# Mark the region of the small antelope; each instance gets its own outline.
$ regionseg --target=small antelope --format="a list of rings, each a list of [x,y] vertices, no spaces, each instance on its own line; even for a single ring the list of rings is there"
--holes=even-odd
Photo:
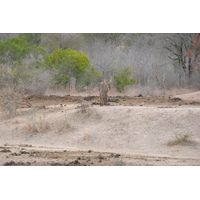
[[[100,106],[107,105],[107,94],[108,92],[111,88],[111,81],[112,80],[108,81],[105,80],[101,82],[99,86],[100,101]]]

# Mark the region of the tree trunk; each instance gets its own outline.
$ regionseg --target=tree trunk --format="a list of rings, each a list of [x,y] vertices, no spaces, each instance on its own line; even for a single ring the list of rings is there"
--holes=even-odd
[[[189,87],[191,85],[191,81],[192,71],[191,62],[191,58],[189,58],[188,63],[188,81]]]

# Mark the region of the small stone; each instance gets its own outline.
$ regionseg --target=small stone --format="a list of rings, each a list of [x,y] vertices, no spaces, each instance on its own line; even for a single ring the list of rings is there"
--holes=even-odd
[[[3,149],[1,152],[5,153],[10,152],[11,152],[11,151],[7,149]]]
[[[9,161],[11,162],[7,162],[2,166],[9,166],[17,164],[13,161]]]
[[[99,154],[98,159],[104,159],[104,157],[100,155]]]
[[[78,164],[79,163],[77,159],[76,161],[75,159],[74,164]]]
[[[29,152],[25,151],[20,151],[21,154],[29,154]]]

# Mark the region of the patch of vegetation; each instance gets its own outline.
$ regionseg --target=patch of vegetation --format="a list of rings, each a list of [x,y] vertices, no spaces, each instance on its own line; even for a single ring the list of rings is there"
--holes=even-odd
[[[66,115],[62,118],[55,121],[54,122],[46,120],[46,116],[44,115],[39,117],[39,120],[38,118],[36,119],[35,113],[29,120],[27,124],[25,126],[25,131],[28,133],[43,133],[54,130],[55,131],[59,133],[62,132],[64,132],[71,128],[71,126],[68,122],[66,116]]]
[[[90,65],[90,60],[88,56],[85,53],[76,51],[71,49],[64,50],[60,48],[60,49],[55,50],[53,53],[46,57],[46,67],[52,71],[53,77],[53,79],[57,85],[58,84],[65,86],[70,83],[69,82],[70,78],[72,77],[76,79],[76,81],[79,81],[84,73],[86,72],[86,70]]]
[[[16,37],[9,39],[9,38],[5,41],[0,41],[0,62],[4,68],[5,68],[12,73],[12,79],[19,81],[24,85],[24,89],[26,89],[26,92],[31,90],[36,84],[37,83],[39,83],[37,89],[42,87],[45,90],[43,82],[46,82],[48,81],[48,77],[44,77],[43,73],[47,70],[44,67],[44,62],[46,54],[46,50],[40,46],[38,45],[40,37],[40,35],[38,34],[24,34],[28,36],[27,37],[26,38],[23,34],[18,37]],[[3,77],[8,79],[7,80],[11,77],[7,75]],[[17,83],[14,87],[18,87]],[[45,78],[47,79],[44,81],[42,80]],[[1,72],[0,74],[1,78],[2,78]],[[27,38],[29,35],[31,37]],[[41,80],[38,79],[40,78]]]
[[[66,115],[66,111],[65,114],[64,119],[62,119],[58,121],[57,122],[55,128],[58,132],[63,132],[71,128],[72,128],[70,124],[68,123]]]
[[[14,75],[12,70],[7,67],[3,65],[1,66],[0,67],[0,109],[10,116],[15,116],[16,114],[16,112],[20,104],[22,103],[25,90],[24,91],[24,86],[22,82]]]
[[[118,91],[120,92],[124,91],[127,87],[128,86],[132,85],[132,84],[136,83],[136,80],[134,79],[132,70],[130,66],[127,67],[123,69],[120,69],[114,77],[115,85]]]
[[[95,108],[93,108],[91,104],[87,102],[82,102],[80,106],[77,106],[77,109],[80,109],[76,112],[81,113],[82,113],[82,114],[85,118],[85,120],[87,116],[88,117],[96,119],[101,119],[102,117],[102,115],[100,113],[99,114]]]
[[[126,164],[124,161],[120,160],[116,160],[113,162],[113,166],[125,166]]]
[[[103,76],[102,73],[95,70],[95,69],[96,68],[91,66],[87,68],[85,72],[84,74],[83,72],[83,74],[79,81],[79,86],[80,88],[78,89],[81,89],[81,87],[93,87],[100,81]]]
[[[45,132],[49,131],[52,127],[51,123],[45,120],[45,118],[43,118],[41,116],[39,121],[34,118],[36,117],[33,117],[31,121],[32,122],[28,122],[25,127],[26,131],[26,132],[31,133],[36,133]]]
[[[80,106],[81,113],[88,113],[89,109],[90,107],[91,109],[91,104],[87,102],[82,102]]]
[[[176,134],[175,139],[168,141],[168,143],[167,143],[169,146],[178,145],[186,144],[191,142],[189,139],[189,135],[188,134],[180,135]]]

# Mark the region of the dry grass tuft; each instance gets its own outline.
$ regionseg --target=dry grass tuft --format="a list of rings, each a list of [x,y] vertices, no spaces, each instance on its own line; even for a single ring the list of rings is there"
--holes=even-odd
[[[33,121],[29,123],[25,126],[26,132],[31,133],[47,132],[47,131],[51,130],[52,126],[50,122],[43,120],[40,118],[40,121],[34,120]]]
[[[90,103],[83,101],[80,106],[80,109],[82,113],[87,113],[92,106]]]
[[[84,101],[81,103],[82,104],[76,107],[78,109],[77,113],[81,113],[84,117],[91,117],[97,119],[101,119],[102,117],[97,111],[91,104],[92,103],[89,103]]]
[[[166,143],[170,146],[177,145],[183,145],[184,144],[191,143],[191,141],[189,139],[189,135],[188,134],[180,135],[176,134],[175,139],[168,141],[168,143]]]
[[[125,166],[127,164],[122,160],[117,160],[113,161],[113,166]]]
[[[69,129],[72,128],[70,124],[68,123],[66,119],[65,119],[58,121],[56,124],[56,125],[55,129],[59,132],[64,132]]]

